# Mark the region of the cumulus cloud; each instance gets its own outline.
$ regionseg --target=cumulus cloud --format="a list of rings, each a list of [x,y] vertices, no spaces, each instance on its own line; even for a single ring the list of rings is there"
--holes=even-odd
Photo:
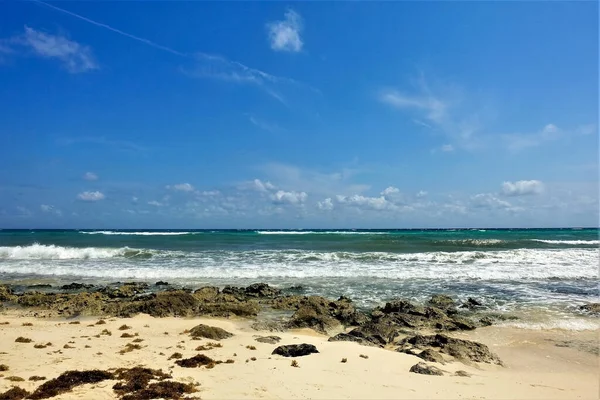
[[[182,184],[168,185],[166,187],[167,189],[176,190],[174,191],[190,192],[194,191],[194,186],[188,183],[180,183]]]
[[[162,207],[164,204],[155,200],[153,200],[146,203],[149,205],[155,206],[158,207]]]
[[[51,205],[42,204],[40,207],[41,211],[45,213],[51,213],[61,217],[62,213],[59,209],[57,209]]]
[[[103,200],[105,197],[105,195],[99,191],[85,191],[78,194],[77,197],[80,200],[93,202]]]
[[[303,22],[301,17],[298,13],[291,9],[285,11],[284,20],[271,22],[267,24],[268,36],[271,48],[276,51],[299,52],[302,50],[303,42],[300,35],[303,28]]]
[[[54,59],[60,61],[64,68],[71,73],[80,73],[95,70],[99,68],[90,47],[71,40],[64,36],[60,35],[55,35],[39,31],[25,25],[24,34],[8,39],[7,42],[15,46],[20,46],[29,49],[34,55],[48,59]]]
[[[333,202],[331,198],[326,198],[325,200],[317,202],[317,208],[320,210],[325,211],[329,211],[333,210],[334,206]]]
[[[288,192],[280,190],[273,194],[272,194],[271,198],[275,204],[290,204],[294,205],[297,204],[301,204],[305,202],[308,196],[306,192],[296,192],[294,191]]]
[[[416,197],[418,198],[422,198],[427,196],[428,194],[428,192],[426,191],[420,190],[422,191],[417,192]]]
[[[355,207],[360,209],[375,210],[389,210],[395,208],[394,204],[388,201],[384,196],[378,197],[371,197],[359,195],[347,196],[338,195],[336,198],[339,203],[346,205]]]
[[[470,197],[472,207],[476,208],[493,209],[509,209],[513,206],[509,202],[499,199],[492,194],[486,193],[480,193]]]
[[[255,180],[245,182],[238,186],[238,189],[245,190],[251,190],[261,192],[268,192],[272,191],[276,189],[275,185],[268,181],[263,181],[259,179],[253,179]]]
[[[520,180],[522,181],[510,182],[507,181],[502,184],[502,194],[509,196],[519,196],[540,194],[543,190],[544,186],[542,182],[537,180]]]
[[[98,175],[92,172],[87,172],[83,175],[83,179],[89,181],[94,181],[98,180]]]

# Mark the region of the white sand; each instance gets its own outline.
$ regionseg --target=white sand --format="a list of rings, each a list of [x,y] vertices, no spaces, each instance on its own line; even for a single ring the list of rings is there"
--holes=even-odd
[[[0,393],[15,385],[31,391],[44,382],[27,382],[29,376],[38,375],[51,379],[68,370],[104,369],[142,365],[171,372],[177,381],[200,383],[198,395],[204,399],[274,398],[355,399],[598,399],[600,395],[598,370],[599,356],[573,348],[558,346],[547,339],[563,341],[584,341],[597,340],[599,332],[538,331],[491,327],[455,336],[479,341],[486,344],[503,359],[507,366],[503,367],[488,364],[468,365],[456,362],[436,366],[447,372],[444,376],[429,376],[410,373],[408,368],[422,360],[414,356],[348,342],[328,342],[326,337],[307,330],[280,333],[258,332],[249,327],[249,322],[245,320],[157,318],[141,315],[128,319],[106,318],[107,324],[88,327],[99,319],[82,319],[78,326],[65,321],[23,317],[12,311],[0,314],[0,322],[8,321],[10,325],[0,325],[0,353],[0,363],[11,367],[0,380]],[[215,360],[235,359],[235,364],[219,364],[212,369],[200,368],[181,368],[168,358],[173,352],[181,352],[185,358],[199,354],[193,349],[209,340],[198,341],[180,333],[200,323],[221,327],[235,334],[232,338],[220,341],[223,347],[202,352]],[[282,338],[280,344],[313,343],[321,353],[297,358],[299,368],[292,367],[290,358],[270,355],[276,345],[258,343],[253,338],[259,335],[276,335]],[[84,385],[55,399],[116,399],[112,390],[113,380],[93,385]],[[119,338],[123,332],[138,333],[143,348],[126,354],[117,353],[133,339]],[[451,376],[457,369],[472,373],[472,377]],[[20,376],[27,381],[12,383],[6,380],[7,376]],[[18,336],[34,339],[32,343],[14,343]],[[33,344],[51,342],[53,346],[36,350]],[[96,337],[104,328],[110,330],[113,335]],[[124,323],[133,328],[124,332],[117,330]],[[64,350],[65,343],[76,348]],[[247,344],[255,346],[256,350],[246,349]],[[341,358],[347,358],[347,363],[341,363]],[[30,322],[34,326],[21,326]],[[248,361],[252,356],[257,361]]]

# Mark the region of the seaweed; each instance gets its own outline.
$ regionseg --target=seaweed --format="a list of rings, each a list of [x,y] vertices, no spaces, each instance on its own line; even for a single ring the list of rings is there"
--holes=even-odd
[[[114,379],[114,375],[110,372],[99,370],[95,370],[79,371],[75,370],[73,371],[67,371],[56,378],[46,382],[37,388],[29,398],[33,400],[50,398],[70,391],[75,387],[85,384],[96,383],[106,380]]]

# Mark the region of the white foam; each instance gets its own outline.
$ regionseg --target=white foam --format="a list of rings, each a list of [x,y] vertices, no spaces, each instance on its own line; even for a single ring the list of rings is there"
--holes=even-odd
[[[494,239],[459,239],[455,240],[448,240],[447,242],[462,244],[469,245],[476,245],[480,246],[493,245],[500,244],[506,242],[504,240]]]
[[[145,250],[133,249],[127,247],[119,248],[97,248],[93,247],[83,248],[67,247],[52,245],[33,244],[28,246],[0,247],[0,260],[6,259],[11,260],[59,260],[82,259],[102,259],[118,257],[132,257],[148,251]]]
[[[347,252],[326,252],[291,250],[278,250],[181,252],[124,248],[76,248],[36,244],[31,246],[0,247],[0,273],[67,275],[80,275],[94,277],[147,278],[262,278],[326,278],[345,277],[349,278],[430,279],[535,280],[551,278],[566,279],[593,279],[597,277],[598,253],[593,249],[525,249],[482,252],[478,251],[440,252],[406,254],[378,252],[361,253]]]
[[[257,234],[266,235],[295,235],[318,234],[328,234],[351,235],[385,235],[389,232],[377,232],[355,231],[256,231]]]
[[[80,231],[79,233],[92,235],[96,234],[109,235],[129,235],[152,236],[170,236],[183,235],[196,234],[201,232],[148,232],[144,231],[136,232],[107,231]]]
[[[536,239],[532,239],[530,240],[549,244],[558,244],[579,245],[598,245],[600,244],[600,240],[548,240]]]
[[[562,330],[577,331],[592,330],[596,330],[600,329],[600,321],[596,321],[588,319],[554,319],[554,320],[543,322],[533,322],[529,323],[525,322],[513,322],[500,324],[503,326],[508,326],[522,329],[543,330],[555,330],[553,329]]]

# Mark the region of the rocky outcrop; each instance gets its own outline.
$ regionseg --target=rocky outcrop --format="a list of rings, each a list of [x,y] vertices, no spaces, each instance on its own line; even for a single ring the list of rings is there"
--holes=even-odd
[[[90,289],[94,287],[94,285],[90,284],[74,283],[76,282],[69,284],[61,286],[62,291],[63,290],[83,290]]]
[[[0,285],[0,302],[8,301],[12,301],[14,298],[12,290],[9,286],[5,285]]]
[[[204,338],[213,340],[217,340],[226,339],[235,335],[221,328],[200,324],[190,330],[189,335],[194,339],[199,339]]]
[[[329,338],[329,341],[353,341],[365,345],[383,347],[390,343],[392,343],[399,333],[399,329],[396,325],[380,321],[376,322],[371,321],[346,333],[341,333]]]
[[[255,338],[255,339],[257,342],[270,344],[277,344],[281,339],[280,337],[276,336],[262,336],[260,337]]]
[[[431,375],[442,376],[444,375],[442,371],[438,368],[434,366],[429,365],[423,362],[419,362],[419,363],[412,366],[409,371],[410,372],[427,375]]]
[[[320,353],[314,345],[305,343],[303,344],[283,345],[276,348],[274,350],[272,353],[274,355],[280,355],[286,357],[293,357],[306,356],[315,353]]]
[[[479,343],[467,340],[453,338],[442,334],[434,335],[417,335],[403,339],[400,343],[400,347],[396,351],[405,352],[410,349],[419,349],[423,350],[430,349],[434,349],[444,354],[447,354],[461,361],[466,361],[481,362],[502,365],[503,364],[496,354],[492,353],[486,345]]]
[[[596,316],[600,316],[600,303],[589,303],[579,307],[579,310],[590,314]]]

